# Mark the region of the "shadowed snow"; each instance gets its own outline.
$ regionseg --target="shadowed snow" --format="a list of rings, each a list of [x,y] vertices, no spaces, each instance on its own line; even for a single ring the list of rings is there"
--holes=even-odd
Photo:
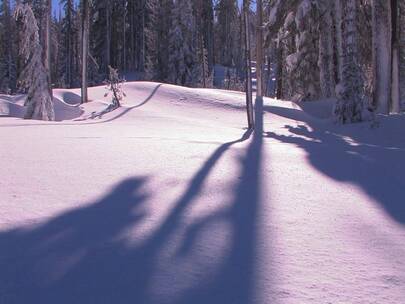
[[[126,96],[120,109],[100,115],[109,103],[104,87],[90,88],[89,95],[91,102],[78,106],[80,90],[54,90],[55,108],[59,122],[28,121],[15,114],[0,118],[0,303],[116,303],[203,304],[244,303],[402,303],[405,296],[405,182],[403,170],[405,163],[404,115],[381,117],[381,128],[370,129],[368,123],[338,127],[325,118],[327,106],[314,104],[301,108],[290,102],[267,99],[256,105],[256,132],[246,131],[245,99],[242,93],[208,89],[192,89],[157,83],[135,82],[124,84]],[[0,108],[22,109],[22,97],[0,96]]]

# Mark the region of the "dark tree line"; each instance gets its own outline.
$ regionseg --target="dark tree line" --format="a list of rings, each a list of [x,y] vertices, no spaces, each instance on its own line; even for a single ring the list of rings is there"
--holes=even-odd
[[[42,63],[47,73],[47,82],[55,87],[82,87],[82,102],[87,102],[87,86],[100,84],[107,78],[110,66],[118,70],[130,80],[150,80],[194,87],[209,87],[218,86],[228,89],[245,90],[249,66],[246,62],[248,57],[257,62],[256,74],[258,81],[256,87],[259,95],[275,96],[281,98],[307,101],[329,98],[335,99],[334,115],[340,123],[362,121],[368,114],[397,112],[401,111],[401,100],[405,100],[405,23],[404,18],[405,0],[269,0],[243,1],[243,10],[236,0],[81,0],[62,0],[58,12],[51,8],[51,0],[2,0],[0,7],[0,91],[5,92],[15,92],[27,89],[21,86],[21,74],[27,63],[19,53],[21,46],[20,24],[13,15],[16,4],[25,3],[34,11],[42,53]],[[250,32],[247,44],[245,32]],[[256,9],[251,10],[251,4],[255,4]]]
[[[83,86],[83,72],[87,78],[88,85],[99,84],[108,77],[109,66],[116,68],[122,73],[133,79],[139,79],[169,82],[196,87],[213,87],[214,65],[219,64],[230,68],[233,77],[244,78],[243,16],[237,0],[218,0],[214,1],[198,0],[61,0],[60,6],[52,8],[51,0],[25,0],[17,1],[3,0],[0,9],[0,91],[16,92],[18,88],[18,81],[22,68],[18,53],[19,43],[17,37],[18,25],[13,17],[13,10],[18,2],[30,4],[38,23],[40,41],[42,45],[44,65],[49,72],[49,76],[52,86],[70,88]]]

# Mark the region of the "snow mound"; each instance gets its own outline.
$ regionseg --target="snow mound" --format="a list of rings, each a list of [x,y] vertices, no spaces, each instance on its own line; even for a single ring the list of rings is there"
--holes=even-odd
[[[89,88],[89,103],[81,104],[80,93],[80,89],[55,89],[53,92],[55,113],[56,121],[89,121],[95,119],[114,119],[126,116],[134,109],[147,106],[149,110],[163,112],[159,109],[169,107],[174,108],[186,105],[190,114],[196,116],[193,110],[196,107],[202,107],[206,109],[213,107],[231,108],[240,110],[244,109],[245,101],[245,97],[243,93],[230,91],[209,89],[194,89],[178,86],[166,84],[150,82],[127,82],[123,86],[126,96],[122,102],[122,107],[109,114],[106,110],[111,103],[110,97],[105,97],[106,90],[104,86],[101,86]],[[18,118],[23,118],[24,114],[24,95],[14,96],[0,95],[0,115]]]
[[[333,108],[336,101],[336,100],[331,98],[331,99],[320,100],[314,101],[301,101],[297,102],[297,104],[303,111],[316,118],[323,119],[328,119],[332,118]]]
[[[0,116],[23,117],[24,113],[24,96],[22,95],[14,96],[4,95],[0,95]]]

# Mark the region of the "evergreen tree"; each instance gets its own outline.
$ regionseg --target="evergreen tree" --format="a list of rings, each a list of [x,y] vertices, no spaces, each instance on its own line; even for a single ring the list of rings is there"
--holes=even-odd
[[[61,44],[63,63],[63,75],[62,73],[63,82],[66,86],[66,87],[70,88],[73,86],[75,77],[73,64],[75,55],[78,56],[74,52],[74,36],[76,32],[76,29],[74,25],[74,16],[76,13],[74,9],[74,0],[62,0],[61,3],[64,7],[64,17],[62,21],[62,34],[63,40]]]
[[[159,43],[158,30],[158,19],[159,4],[158,0],[145,0],[145,16],[144,39],[144,65],[145,79],[150,80],[157,79],[159,75],[158,74],[158,47]]]
[[[17,49],[13,35],[15,32],[15,23],[11,15],[10,0],[3,0],[0,7],[0,91],[7,92],[14,92],[16,88],[17,66],[15,50]]]
[[[43,64],[42,58],[42,47],[39,40],[39,29],[35,17],[31,8],[28,4],[21,4],[16,7],[15,14],[16,19],[21,23],[20,40],[20,53],[24,61],[25,66],[20,76],[20,81],[22,86],[28,89],[28,92],[25,103],[26,109],[25,118],[28,119],[51,120],[55,119],[54,109],[49,87],[50,87],[48,74]]]
[[[357,8],[355,0],[342,0],[341,4],[343,20],[342,21],[342,35],[341,39],[342,43],[342,52],[343,56],[342,61],[342,78],[337,89],[337,95],[338,99],[334,109],[334,114],[337,122],[342,123],[360,122],[363,118],[363,104],[364,100],[363,81],[359,64],[358,39],[358,32],[356,24]]]
[[[190,1],[184,0],[177,0],[174,5],[173,12],[173,21],[172,28],[170,32],[170,41],[169,45],[170,49],[169,66],[169,78],[172,83],[191,86],[197,83],[196,75],[200,75],[200,67],[197,59],[196,48],[196,32],[195,21],[193,17],[191,4]]]
[[[219,0],[215,8],[217,17],[216,32],[217,33],[216,46],[218,62],[223,65],[227,66],[231,66],[234,61],[234,53],[237,47],[236,43],[236,39],[238,30],[237,22],[238,16],[238,5],[236,0]]]

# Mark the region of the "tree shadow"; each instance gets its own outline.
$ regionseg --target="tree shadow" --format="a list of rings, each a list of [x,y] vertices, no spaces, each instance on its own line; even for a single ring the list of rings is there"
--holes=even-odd
[[[160,88],[164,84],[160,83],[152,91],[149,96],[142,101],[138,104],[134,106],[125,108],[118,108],[122,110],[116,115],[110,118],[104,120],[96,121],[88,121],[92,119],[99,117],[109,112],[104,112],[104,110],[99,113],[92,114],[92,116],[85,118],[76,118],[82,116],[83,112],[79,107],[75,106],[70,106],[56,98],[55,99],[57,102],[56,107],[59,108],[63,107],[66,108],[68,107],[70,112],[60,114],[56,113],[56,122],[38,123],[26,124],[28,123],[20,124],[10,124],[0,125],[0,128],[11,127],[41,126],[48,126],[52,125],[59,126],[74,125],[78,125],[77,122],[84,122],[79,125],[86,125],[101,124],[110,122],[115,120],[125,115],[129,112],[144,105],[150,101]],[[69,123],[58,123],[62,120],[74,119],[74,121]]]
[[[227,253],[218,267],[209,279],[192,289],[186,291],[176,303],[219,303],[253,303],[257,267],[256,263],[257,233],[257,220],[261,199],[261,168],[263,133],[263,99],[257,99],[255,108],[256,126],[251,143],[247,149],[245,157],[240,160],[241,169],[240,178],[234,189],[234,197],[230,205],[193,223],[188,230],[179,254],[183,255],[187,253],[196,241],[198,234],[202,233],[204,227],[216,222],[227,222],[231,228],[231,233]],[[210,234],[216,232],[210,230]]]
[[[298,121],[298,127],[285,125],[290,135],[284,135],[267,131],[266,136],[282,142],[296,145],[308,153],[307,157],[312,166],[324,174],[338,181],[358,185],[369,197],[380,205],[392,219],[401,224],[405,224],[405,182],[402,177],[403,173],[404,154],[405,150],[404,140],[394,134],[387,134],[382,130],[367,130],[367,125],[357,125],[339,126],[320,122],[299,110],[276,107],[266,107],[265,111]],[[400,119],[389,118],[382,124],[400,124]],[[391,125],[388,129],[393,129]],[[353,204],[361,202],[353,202]]]
[[[105,120],[97,122],[87,123],[88,124],[101,123],[105,123],[113,121],[125,115],[129,112],[144,105],[150,101],[157,92],[159,89],[163,84],[161,83],[154,88],[148,97],[138,104],[134,106],[128,107],[124,109],[122,108],[112,108],[113,110],[118,109],[123,109],[120,113],[115,116]],[[82,119],[85,120],[98,118],[102,118],[102,116],[113,111],[109,110],[108,111],[108,106],[107,109],[105,109],[98,113],[93,113],[90,118]],[[75,121],[79,121],[81,120],[77,120]]]
[[[140,225],[147,220],[147,203],[149,196],[143,189],[147,178],[134,177],[123,181],[104,197],[92,204],[66,212],[37,225],[22,227],[0,232],[0,303],[14,304],[41,303],[158,303],[152,291],[155,277],[161,270],[160,257],[173,237],[180,236],[187,210],[200,195],[205,182],[219,160],[232,145],[245,141],[250,138],[253,131],[249,130],[240,139],[223,144],[214,151],[192,178],[185,192],[174,202],[174,206],[156,229],[134,245],[125,237],[128,231],[136,231]],[[241,160],[241,178],[234,191],[234,198],[223,219],[231,225],[232,237],[226,256],[220,259],[214,274],[194,282],[192,286],[185,291],[174,290],[169,292],[175,297],[165,300],[169,303],[250,303],[253,291],[255,266],[256,229],[255,222],[259,205],[260,175],[259,170],[261,155],[262,131],[259,125],[248,148],[245,158]],[[215,213],[195,224],[200,227],[217,217]],[[190,249],[189,232],[181,243],[189,243]],[[171,283],[167,277],[167,287]],[[192,223],[190,231],[194,229]],[[195,246],[194,239],[191,246]]]
[[[67,212],[33,227],[24,227],[0,232],[0,303],[113,303],[115,291],[115,280],[124,274],[125,264],[129,260],[119,259],[129,250],[120,239],[120,235],[129,227],[138,224],[146,215],[143,206],[147,198],[146,194],[142,192],[142,187],[147,178],[130,178],[121,183],[102,199],[90,205]]]

